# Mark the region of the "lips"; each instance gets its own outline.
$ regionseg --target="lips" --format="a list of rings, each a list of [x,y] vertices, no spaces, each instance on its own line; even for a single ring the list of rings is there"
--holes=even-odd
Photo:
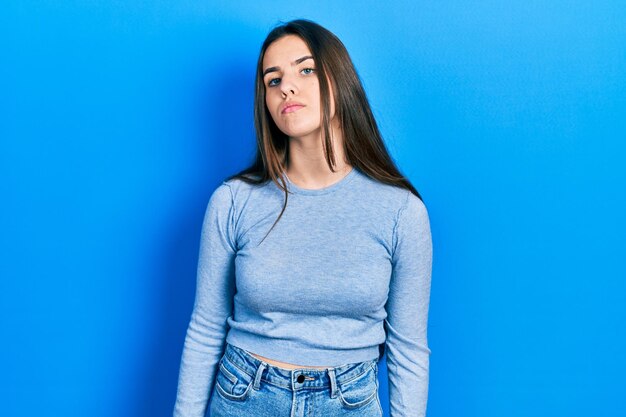
[[[281,109],[281,113],[289,113],[294,112],[305,106],[301,103],[295,102],[290,102],[285,104],[284,104]]]

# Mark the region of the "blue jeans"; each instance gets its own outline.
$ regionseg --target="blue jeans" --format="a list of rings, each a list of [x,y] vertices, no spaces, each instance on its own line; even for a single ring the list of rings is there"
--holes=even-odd
[[[209,417],[311,417],[315,416],[334,417],[339,416],[382,417],[383,413],[378,394],[378,372],[377,359],[322,369],[308,369],[302,368],[290,370],[271,365],[253,356],[245,350],[227,343],[224,353],[219,362],[209,408]]]

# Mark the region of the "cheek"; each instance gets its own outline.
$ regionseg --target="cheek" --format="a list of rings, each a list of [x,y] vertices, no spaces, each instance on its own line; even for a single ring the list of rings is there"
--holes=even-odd
[[[270,95],[266,95],[265,102],[267,109],[274,119],[275,117],[275,109],[277,105],[276,103],[276,99],[271,96],[271,93]]]
[[[266,91],[265,98],[265,103],[268,108],[271,108],[271,98],[267,93]]]

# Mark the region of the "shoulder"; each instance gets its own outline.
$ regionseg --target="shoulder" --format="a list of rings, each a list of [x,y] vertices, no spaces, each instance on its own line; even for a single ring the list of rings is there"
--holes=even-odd
[[[358,171],[359,180],[354,182],[354,191],[363,199],[367,199],[374,205],[388,207],[397,213],[406,205],[408,196],[411,192],[405,188],[395,185],[385,183],[369,176],[365,173]]]
[[[249,208],[258,208],[267,204],[275,199],[273,188],[267,185],[272,182],[270,181],[259,184],[250,183],[238,178],[233,178],[221,182],[213,192],[210,199],[212,205],[220,208],[224,211],[229,210],[233,216],[238,217],[245,212],[249,212]]]
[[[224,180],[215,188],[210,197],[209,204],[212,206],[222,208],[235,208],[241,205],[241,203],[249,198],[251,194],[262,187],[267,184],[260,184],[258,185],[249,183],[239,178],[230,179]]]
[[[404,195],[405,193],[404,202],[399,213],[399,217],[407,217],[415,219],[421,219],[423,220],[428,218],[428,212],[424,202],[418,197],[409,190],[404,189]]]
[[[405,199],[404,203],[398,212],[394,228],[394,247],[401,241],[408,241],[419,242],[419,245],[425,246],[429,246],[431,237],[430,222],[428,212],[426,207],[422,200],[410,191],[406,189]]]
[[[247,182],[240,178],[231,178],[233,179],[224,180],[218,188],[223,188],[229,191],[231,195],[234,202],[236,203],[237,201],[246,200],[255,194],[260,192],[267,187],[271,180],[258,184]]]
[[[362,171],[358,171],[360,180],[355,182],[357,190],[356,191],[370,200],[375,205],[383,205],[393,210],[396,221],[402,216],[406,215],[422,217],[427,213],[425,204],[420,197],[407,188],[401,185],[385,183],[375,178],[371,177]]]
[[[209,205],[213,207],[228,208],[233,205],[233,195],[231,185],[226,183],[227,182],[222,182],[212,193],[209,200]]]

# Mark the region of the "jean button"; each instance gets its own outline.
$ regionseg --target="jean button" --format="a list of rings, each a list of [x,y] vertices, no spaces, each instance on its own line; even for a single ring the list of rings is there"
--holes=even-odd
[[[298,376],[297,381],[299,383],[303,383],[305,378],[304,375],[303,376],[302,374]]]

